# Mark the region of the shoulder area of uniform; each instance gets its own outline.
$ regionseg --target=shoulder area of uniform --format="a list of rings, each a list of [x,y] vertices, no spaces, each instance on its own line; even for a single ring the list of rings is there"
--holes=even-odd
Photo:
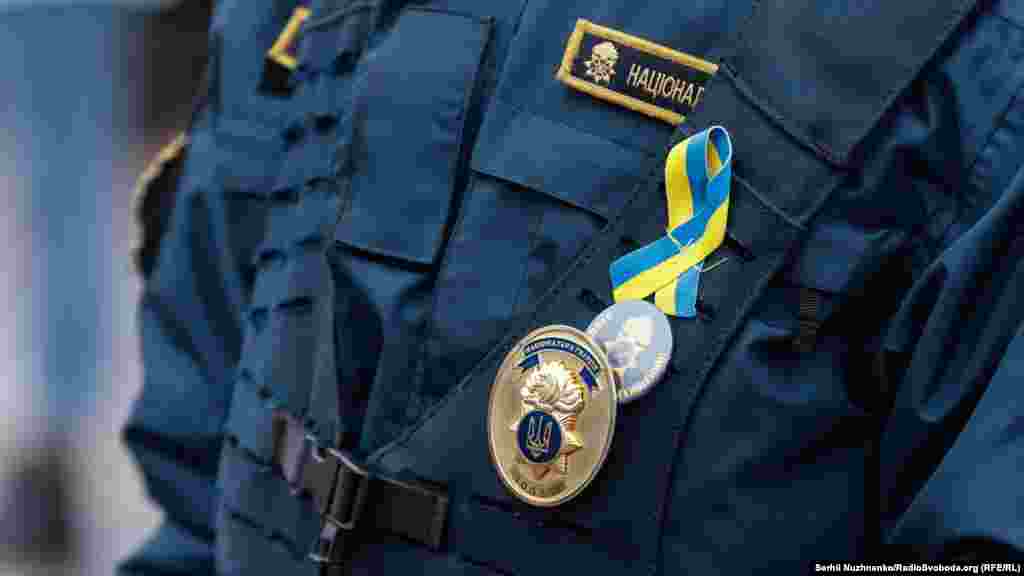
[[[167,225],[174,203],[174,198],[183,168],[189,139],[185,132],[181,132],[162,148],[147,164],[137,179],[133,191],[132,211],[138,227],[133,256],[137,270],[146,278],[152,270],[159,250],[159,244]]]
[[[137,179],[134,190],[134,197],[137,199],[144,195],[147,189],[161,174],[166,164],[173,161],[181,156],[187,145],[188,137],[185,132],[180,132],[167,144],[162,147],[159,151],[147,164]]]

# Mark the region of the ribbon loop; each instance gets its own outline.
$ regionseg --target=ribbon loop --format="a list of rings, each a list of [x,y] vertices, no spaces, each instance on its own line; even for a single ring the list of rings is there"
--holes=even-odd
[[[610,272],[615,302],[643,298],[655,293],[655,305],[668,315],[690,317],[696,316],[695,306],[702,261],[723,243],[726,228],[731,177],[732,144],[727,130],[720,126],[713,126],[689,137],[672,148],[666,160],[665,173],[668,224],[665,236],[618,259],[611,264]]]

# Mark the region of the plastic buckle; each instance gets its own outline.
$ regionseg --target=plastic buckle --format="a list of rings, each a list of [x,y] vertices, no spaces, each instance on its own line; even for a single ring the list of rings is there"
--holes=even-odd
[[[369,489],[369,477],[365,470],[356,464],[343,452],[332,448],[325,449],[318,446],[314,438],[307,436],[306,441],[310,447],[309,452],[311,462],[321,464],[334,464],[336,469],[330,493],[323,502],[320,510],[321,526],[319,535],[308,557],[312,562],[324,566],[341,566],[344,562],[364,509]]]

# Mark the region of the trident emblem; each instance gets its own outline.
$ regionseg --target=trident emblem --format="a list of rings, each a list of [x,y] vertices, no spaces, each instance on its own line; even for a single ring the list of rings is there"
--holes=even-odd
[[[564,475],[568,473],[569,459],[572,453],[583,447],[582,440],[576,431],[577,418],[584,408],[585,387],[579,380],[578,374],[570,370],[561,361],[540,362],[527,377],[520,391],[522,402],[521,408],[522,412],[521,419],[512,423],[509,429],[517,432],[522,424],[526,429],[525,438],[521,439],[520,448],[524,456],[528,455],[537,461],[529,465],[536,478],[540,479],[553,469]],[[554,426],[561,426],[560,440],[556,438]],[[531,414],[535,410],[540,412]]]
[[[531,415],[528,425],[527,447],[534,459],[539,459],[541,455],[547,452],[550,448],[551,438],[553,426],[553,422],[549,421],[546,426],[539,422],[537,415]]]

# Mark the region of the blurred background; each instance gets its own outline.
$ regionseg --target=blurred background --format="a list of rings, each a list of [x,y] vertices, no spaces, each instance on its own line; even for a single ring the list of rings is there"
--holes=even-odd
[[[141,289],[131,256],[139,233],[133,211],[133,187],[145,164],[188,123],[194,93],[204,66],[210,1],[0,1],[0,182],[5,199],[0,210],[0,399],[0,576],[47,574],[113,574],[117,562],[141,543],[161,517],[147,499],[134,464],[120,443],[120,428],[142,383],[134,310]]]

